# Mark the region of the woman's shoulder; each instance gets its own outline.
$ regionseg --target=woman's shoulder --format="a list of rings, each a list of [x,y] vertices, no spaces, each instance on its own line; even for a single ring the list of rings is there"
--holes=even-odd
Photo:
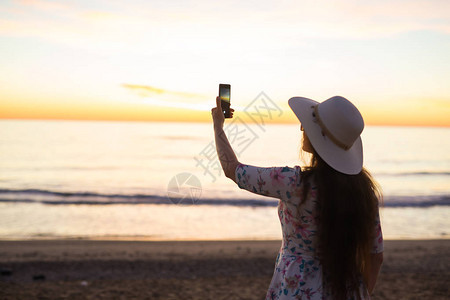
[[[265,184],[266,182],[270,182],[270,186],[281,188],[283,187],[288,188],[296,187],[300,185],[302,176],[302,168],[296,165],[292,167],[288,166],[264,167],[258,167],[250,165],[240,164],[237,168],[237,179],[251,180],[252,179],[259,184]]]
[[[260,175],[268,175],[271,177],[276,177],[280,176],[284,177],[288,176],[298,176],[302,174],[302,167],[296,165],[292,167],[288,166],[261,167],[245,164],[240,163],[237,167],[237,171],[245,173],[252,173]]]
[[[304,183],[302,167],[296,165],[292,167],[288,166],[274,167],[259,167],[243,164],[239,164],[236,170],[236,182],[241,189],[245,189],[254,193],[277,198],[284,200],[289,200],[300,195],[301,188]]]

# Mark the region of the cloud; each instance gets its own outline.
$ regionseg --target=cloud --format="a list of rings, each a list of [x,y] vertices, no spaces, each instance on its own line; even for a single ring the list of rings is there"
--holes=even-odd
[[[179,98],[205,99],[209,97],[203,94],[175,91],[167,90],[150,86],[145,85],[127,84],[122,84],[121,86],[129,90],[134,92],[138,95],[142,97],[152,97],[169,96]]]
[[[407,32],[422,30],[427,30],[450,34],[450,1],[444,0],[420,0],[366,1],[354,0],[338,1],[317,0],[313,1],[298,1],[287,9],[278,9],[274,11],[270,18],[279,22],[284,22],[288,31],[300,37],[315,38],[333,38],[366,39],[387,37]]]
[[[187,109],[192,110],[207,111],[211,109],[214,102],[214,97],[209,96],[202,94],[168,90],[145,85],[127,84],[122,84],[121,86],[138,96],[149,100],[147,104],[164,107],[170,107]]]
[[[64,42],[70,42],[66,35],[87,42],[98,41],[125,42],[135,45],[143,41],[150,41],[155,36],[166,41],[171,36],[181,38],[187,34],[198,33],[203,36],[212,32],[223,33],[239,32],[230,36],[241,42],[250,39],[249,45],[260,40],[286,41],[301,38],[349,38],[362,39],[383,37],[416,30],[428,30],[450,34],[450,0],[418,0],[370,1],[350,0],[346,1],[314,0],[306,0],[287,3],[283,1],[275,2],[264,0],[256,6],[239,1],[220,3],[205,0],[172,2],[168,5],[163,2],[152,2],[139,3],[131,1],[112,3],[99,1],[79,2],[75,5],[62,4],[44,0],[21,0],[0,12],[0,23],[8,21],[6,30],[0,28],[0,32],[21,35],[29,35],[55,39]],[[227,16],[227,21],[223,23],[223,15]]]
[[[56,11],[73,9],[73,6],[66,2],[66,3],[52,1],[38,0],[18,0],[14,2],[16,2],[22,6],[24,6],[36,8],[43,11]]]
[[[145,98],[148,100],[148,104],[163,107],[170,107],[202,111],[210,111],[215,105],[215,95],[206,95],[198,93],[193,93],[178,91],[172,91],[145,85],[127,84],[121,84],[122,87],[132,92],[139,97]],[[237,110],[244,110],[244,106],[233,105],[233,108]]]

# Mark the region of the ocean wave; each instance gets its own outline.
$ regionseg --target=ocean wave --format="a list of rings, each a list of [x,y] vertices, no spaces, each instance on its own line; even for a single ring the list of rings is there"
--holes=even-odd
[[[107,194],[88,192],[68,192],[33,189],[23,189],[19,190],[5,189],[0,189],[0,202],[17,203],[38,203],[56,205],[91,205],[136,204],[189,204],[212,205],[250,206],[277,206],[278,200],[269,197],[268,200],[250,199],[224,198],[207,198],[193,199],[187,195],[184,197],[168,197],[167,195],[145,194]]]
[[[374,173],[374,176],[391,176],[395,177],[412,176],[450,176],[450,172],[443,171],[441,172],[418,171],[412,171],[414,172],[408,172],[388,173]]]
[[[273,198],[267,198],[267,200],[256,199],[222,198],[207,198],[193,199],[188,196],[184,197],[168,197],[167,195],[145,194],[106,194],[90,192],[69,192],[55,191],[36,189],[22,189],[18,190],[8,189],[0,189],[0,202],[7,203],[39,203],[49,205],[110,205],[125,204],[129,205],[142,204],[156,204],[205,205],[223,205],[236,206],[259,207],[276,207],[278,204],[278,200]],[[420,207],[443,206],[450,206],[450,195],[394,196],[384,196],[383,207]]]
[[[384,197],[382,206],[387,207],[420,207],[443,206],[450,206],[450,195],[422,195],[420,196],[386,196]]]
[[[36,189],[16,189],[18,190],[10,189],[0,189],[0,198],[2,194],[19,194],[47,196],[51,196],[74,197],[94,197],[117,198],[132,198],[139,197],[152,198],[159,197],[158,195],[140,194],[106,194],[91,192],[80,192],[60,191],[56,191]]]

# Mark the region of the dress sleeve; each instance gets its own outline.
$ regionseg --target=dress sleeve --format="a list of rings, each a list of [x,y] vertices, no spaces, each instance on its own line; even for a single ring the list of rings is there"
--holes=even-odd
[[[384,248],[383,237],[380,220],[379,210],[377,207],[377,213],[375,223],[375,228],[374,226],[375,232],[373,244],[372,253],[374,253],[374,254],[383,252]]]
[[[277,198],[283,200],[290,200],[294,195],[295,191],[300,185],[301,170],[299,166],[293,168],[287,167],[278,167],[264,168],[241,164],[236,169],[235,173],[236,182],[241,189],[247,190],[253,193],[265,196]]]

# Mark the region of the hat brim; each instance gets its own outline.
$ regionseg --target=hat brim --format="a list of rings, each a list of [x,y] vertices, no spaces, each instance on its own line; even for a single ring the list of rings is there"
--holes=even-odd
[[[288,103],[290,107],[299,120],[305,131],[313,147],[319,156],[329,165],[334,169],[344,174],[353,175],[360,173],[363,165],[363,150],[361,137],[358,137],[350,149],[346,150],[338,146],[331,140],[327,136],[322,134],[322,129],[316,121],[313,115],[314,108],[319,102],[303,97],[294,97],[288,100]]]

